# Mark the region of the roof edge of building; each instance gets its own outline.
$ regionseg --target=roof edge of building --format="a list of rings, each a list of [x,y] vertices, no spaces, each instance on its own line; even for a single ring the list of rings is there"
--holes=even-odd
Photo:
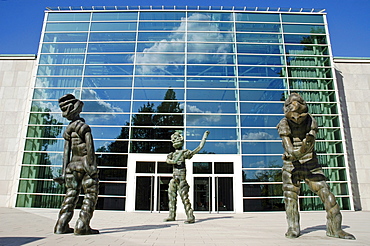
[[[370,63],[370,57],[333,57],[335,63]]]
[[[34,54],[0,54],[0,60],[32,60],[36,59],[37,56]]]

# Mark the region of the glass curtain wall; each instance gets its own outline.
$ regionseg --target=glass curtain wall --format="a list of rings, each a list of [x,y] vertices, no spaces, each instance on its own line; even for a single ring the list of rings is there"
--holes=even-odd
[[[198,145],[204,131],[211,130],[202,154],[236,154],[242,157],[242,184],[233,184],[243,186],[243,197],[236,198],[236,202],[243,202],[244,211],[259,211],[284,210],[281,177],[283,147],[275,127],[283,116],[282,108],[284,100],[290,92],[299,92],[309,104],[310,111],[318,121],[320,128],[316,148],[332,189],[343,209],[351,209],[337,101],[325,22],[322,14],[310,14],[278,12],[270,13],[254,11],[146,10],[127,10],[123,11],[47,11],[40,47],[39,59],[18,193],[17,207],[59,207],[65,190],[51,180],[61,172],[63,145],[62,134],[68,122],[62,118],[57,102],[58,98],[67,93],[72,93],[85,102],[82,116],[92,128],[101,180],[97,209],[125,210],[127,170],[127,158],[130,153],[168,153],[172,151],[170,136],[175,130],[183,131],[188,149],[193,149]],[[317,197],[304,185],[300,197],[301,210],[317,210],[323,208]]]

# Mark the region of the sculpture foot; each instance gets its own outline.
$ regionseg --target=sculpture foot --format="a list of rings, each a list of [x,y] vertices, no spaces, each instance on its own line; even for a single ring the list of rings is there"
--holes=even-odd
[[[195,217],[191,217],[193,218],[188,218],[187,221],[186,219],[184,223],[187,224],[195,223]]]
[[[90,229],[84,230],[75,230],[74,233],[76,235],[88,235],[95,234],[99,234],[99,230],[88,228]]]
[[[54,230],[54,233],[57,234],[64,234],[73,233],[74,231],[73,229],[68,226],[64,228],[58,227],[56,226]]]
[[[343,239],[356,240],[355,236],[342,230],[338,230],[340,231],[330,233],[330,232],[327,231],[326,235],[330,237],[340,238]]]
[[[300,234],[299,230],[295,230],[291,228],[290,227],[286,233],[285,232],[285,237],[290,238],[297,238],[301,235]]]
[[[163,220],[164,222],[175,221],[175,218],[173,217],[169,217]]]

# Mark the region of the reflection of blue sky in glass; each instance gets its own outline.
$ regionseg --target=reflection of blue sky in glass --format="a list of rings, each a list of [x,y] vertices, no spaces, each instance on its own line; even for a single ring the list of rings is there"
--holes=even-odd
[[[220,154],[238,154],[238,146],[239,142],[207,142],[199,153]],[[192,150],[196,148],[199,144],[199,142],[191,142],[187,141],[186,144],[186,148]]]
[[[244,156],[242,157],[243,163],[243,168],[262,168],[277,167],[281,167],[283,163],[282,164],[281,154],[274,156]]]

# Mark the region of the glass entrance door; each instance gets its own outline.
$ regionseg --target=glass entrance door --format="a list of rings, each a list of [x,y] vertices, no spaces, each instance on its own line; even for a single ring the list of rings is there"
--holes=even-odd
[[[194,211],[218,212],[223,211],[234,211],[234,205],[233,176],[234,172],[233,167],[234,162],[193,162],[194,186]]]

